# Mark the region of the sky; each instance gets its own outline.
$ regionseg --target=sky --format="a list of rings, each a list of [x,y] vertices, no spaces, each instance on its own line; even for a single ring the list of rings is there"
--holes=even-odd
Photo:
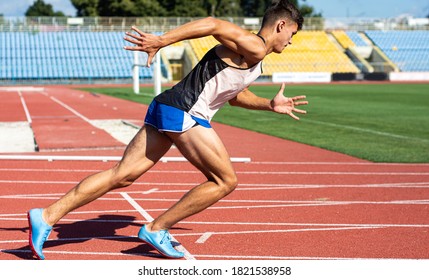
[[[429,0],[306,0],[306,3],[315,8],[316,12],[321,12],[324,17],[334,17],[338,18],[353,17],[390,18],[397,17],[406,14],[416,17],[426,17],[429,13]],[[12,5],[9,0],[0,0],[0,12],[5,16],[23,16],[27,9],[35,0],[14,0]],[[69,16],[75,16],[76,12],[70,0],[44,0],[45,3],[50,3],[53,7],[54,11],[61,11]],[[300,0],[300,4],[305,2]]]

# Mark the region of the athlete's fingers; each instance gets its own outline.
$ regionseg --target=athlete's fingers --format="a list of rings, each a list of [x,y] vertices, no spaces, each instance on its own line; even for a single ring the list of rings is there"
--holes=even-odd
[[[142,35],[145,34],[136,27],[137,26],[132,26],[131,29],[138,33],[138,34]]]
[[[141,45],[140,41],[138,41],[133,39],[127,38],[129,37],[124,37],[124,41],[125,40],[135,45]]]
[[[297,100],[304,99],[307,97],[304,95],[299,95],[301,96],[297,96],[290,98],[295,101]]]
[[[154,53],[148,53],[148,56],[146,66],[147,67],[149,68],[153,59],[154,55],[155,57],[156,52]]]
[[[299,120],[299,117],[298,117],[291,112],[292,113],[288,113],[289,116],[296,120]]]
[[[302,110],[294,108],[293,111],[298,113],[305,114],[308,112],[306,110]]]
[[[140,40],[141,38],[140,36],[136,36],[135,34],[128,32],[126,32],[126,36],[132,37],[133,38],[137,40]],[[131,42],[131,41],[132,40],[127,37],[124,38],[124,39]]]
[[[302,101],[298,102],[294,102],[294,104],[293,102],[294,106],[307,105],[308,103],[308,101]]]
[[[282,93],[283,94],[285,87],[285,83],[282,83],[280,88],[279,93]]]
[[[125,51],[126,50],[135,51],[141,51],[141,47],[135,46],[124,46]]]

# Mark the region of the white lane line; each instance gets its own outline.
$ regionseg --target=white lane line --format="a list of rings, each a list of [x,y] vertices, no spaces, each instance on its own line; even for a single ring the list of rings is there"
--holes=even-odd
[[[332,223],[305,223],[283,222],[250,222],[228,221],[230,222],[222,221],[223,222],[215,221],[182,221],[178,224],[214,225],[218,225],[222,226],[229,225],[252,226],[285,227],[291,226],[296,227],[296,226],[307,227],[353,227],[396,228],[429,228],[429,224],[379,224],[381,223],[373,224],[368,224]],[[132,214],[139,211],[135,210],[101,210],[97,211],[80,211],[72,212],[68,215],[96,214],[115,213],[127,213]],[[0,220],[17,221],[27,221],[26,214],[24,213],[17,214],[0,214]],[[87,220],[86,223],[129,223],[131,220],[120,220],[111,219],[107,220]],[[64,218],[62,221],[71,223],[81,221],[83,219],[76,219]],[[205,233],[194,233],[190,235],[200,236]],[[144,222],[147,220],[133,220],[133,222]],[[6,218],[8,217],[15,217],[13,218]],[[180,233],[175,235],[181,235]]]
[[[350,230],[373,229],[382,229],[388,227],[378,226],[370,226],[362,227],[359,226],[355,227],[337,227],[315,228],[286,229],[274,230],[257,230],[237,231],[217,232],[195,233],[190,233],[176,234],[176,236],[202,236],[194,243],[204,243],[210,236],[215,235],[234,235],[249,234],[272,233],[302,232],[315,231],[329,231]],[[135,236],[93,236],[89,237],[51,239],[46,242],[52,243],[65,241],[67,242],[80,241],[95,240],[99,239],[103,240],[106,239],[110,240],[131,239],[135,239]],[[0,244],[9,244],[24,243],[28,243],[28,239],[22,239],[20,240],[1,240]]]
[[[425,175],[429,176],[429,170],[426,172],[361,172],[347,171],[341,172],[327,171],[323,172],[297,171],[236,171],[237,174],[256,175],[385,175],[392,176],[399,175],[397,176],[408,175]],[[16,168],[0,168],[0,172],[68,172],[99,172],[100,169],[95,170],[89,169],[88,170],[82,169],[58,169]],[[201,172],[193,170],[149,170],[148,173],[155,173],[180,174],[200,174]],[[96,160],[99,158],[89,157],[82,158],[82,160]],[[108,160],[116,160],[121,159],[118,157],[104,157]],[[174,158],[167,157],[166,160],[172,161]],[[55,160],[55,156],[50,159]],[[179,162],[179,157],[175,160]],[[48,156],[45,158],[49,159]]]
[[[352,257],[348,258],[344,257],[334,257],[296,256],[277,256],[251,255],[253,256],[245,255],[217,255],[200,254],[194,256],[196,257],[210,259],[232,259],[263,260],[379,260],[377,261],[386,260],[396,260],[403,261],[403,259],[387,258],[362,258]],[[92,252],[70,251],[64,251],[44,250],[43,253],[54,254],[68,255],[105,256],[115,256],[122,257],[126,256],[126,254],[114,252]],[[0,249],[0,253],[31,253],[30,250],[1,249]],[[155,257],[159,255],[153,254],[149,253],[145,254],[133,253],[132,256],[140,256]]]
[[[323,231],[334,231],[351,230],[374,229],[383,229],[387,227],[381,226],[360,226],[358,227],[338,227],[316,228],[309,228],[291,229],[269,230],[258,230],[238,231],[216,232],[212,232],[211,235],[234,235],[249,234],[272,233],[277,233],[300,232]],[[176,234],[179,236],[190,236],[201,235],[201,233],[186,233],[182,234]]]
[[[200,238],[198,239],[197,240],[195,243],[203,244],[204,243],[213,235],[213,232],[207,232],[203,234],[202,234]]]
[[[153,221],[154,220],[152,216],[146,211],[133,199],[125,192],[120,192],[120,195],[128,202],[149,222]]]
[[[234,209],[232,210],[243,209],[249,210],[260,209],[280,208],[313,207],[322,207],[337,206],[337,207],[353,205],[356,207],[366,204],[341,203],[317,204],[318,203],[298,204],[274,204],[254,205],[254,204],[235,206],[213,206],[206,209],[207,211],[220,210],[229,210]],[[402,203],[390,204],[393,205],[401,206],[406,205],[415,205],[429,205],[429,201],[424,203]],[[168,208],[153,208],[149,209],[152,212],[165,212]],[[108,201],[120,201],[120,199],[107,199],[99,198],[99,200]],[[60,197],[48,199],[51,200],[56,200]],[[0,218],[0,220],[4,220],[4,218]],[[375,205],[381,205],[380,203]]]
[[[22,91],[18,91],[18,94],[20,97],[21,102],[27,119],[28,122],[31,126],[32,122],[31,116],[30,114],[27,106],[23,96],[21,92]]]
[[[81,114],[77,111],[61,101],[56,98],[55,97],[46,95],[47,96],[52,100],[66,109],[73,113],[73,114],[77,116],[86,122],[87,122],[92,125],[91,121],[88,118]]]
[[[415,166],[428,166],[429,164],[429,163],[394,163],[372,162],[293,162],[271,161],[252,161],[252,162],[248,164],[259,165],[309,165],[307,166],[316,165],[357,165],[366,166],[364,165],[373,166],[402,166],[406,167]]]
[[[314,206],[337,205],[351,205],[356,204],[379,205],[425,205],[429,204],[429,199],[422,199],[390,200],[383,201],[371,200],[373,201],[367,200],[269,200],[247,199],[223,199],[218,202],[221,203],[252,203],[252,206],[234,206],[222,207],[212,206],[211,209],[215,209],[247,207],[255,208],[256,207],[276,207],[299,206]],[[58,193],[56,194],[36,194],[10,195],[0,196],[0,199],[56,199],[62,195]],[[132,201],[152,201],[175,202],[179,199],[175,198],[136,198]],[[109,198],[106,196],[114,196],[118,194],[118,192],[112,192],[103,197],[99,200],[112,201],[122,200],[119,198]],[[132,192],[127,192],[127,194],[148,194],[157,192],[156,188],[143,192],[136,191]],[[266,204],[279,203],[279,205],[254,205],[257,203],[264,203]]]
[[[149,222],[153,221],[153,220],[152,216],[148,213],[132,198],[125,192],[120,192],[120,193],[124,198],[126,200]],[[184,253],[184,257],[188,260],[195,260],[195,258],[184,246],[180,244],[179,246],[176,246],[177,250]],[[181,243],[176,240],[174,236],[172,236],[172,239],[174,242]]]
[[[393,138],[400,139],[417,141],[427,143],[429,143],[428,139],[413,137],[384,132],[373,130],[356,127],[347,125],[342,125],[338,124],[319,121],[306,119],[305,121],[310,123],[314,123],[328,126],[345,129],[357,131],[367,133],[379,135],[388,137]]]
[[[416,188],[420,187],[425,188],[429,187],[429,182],[399,182],[397,183],[367,184],[287,184],[265,183],[240,183],[236,190],[246,190],[242,187],[266,188],[268,190],[271,188],[332,188]],[[50,185],[53,184],[76,184],[80,181],[65,181],[43,180],[0,180],[0,183],[32,184]],[[134,182],[133,185],[156,186],[194,186],[199,184],[202,182],[185,182],[181,183],[173,182]],[[185,192],[190,190],[159,190],[158,193]],[[248,188],[249,190],[254,188]]]
[[[156,188],[151,188],[153,189],[150,189],[146,191],[142,192],[142,194],[148,194],[155,193],[160,189]]]
[[[0,155],[0,160],[30,160],[45,161],[43,160],[52,161],[101,161],[105,162],[110,161],[118,161],[122,159],[122,156],[82,156],[60,155],[11,155]],[[165,163],[170,162],[188,162],[186,158],[182,157],[162,157],[159,161]],[[231,157],[230,160],[235,163],[246,163],[251,162],[251,158],[241,157]],[[94,127],[98,129],[95,125]]]
[[[65,251],[43,250],[44,255],[45,254],[51,254],[72,255],[84,255],[105,256],[120,256],[125,257],[131,254],[129,254],[113,252],[98,252],[66,251]],[[5,249],[0,249],[0,252],[5,253],[31,253],[31,250],[25,250]],[[131,255],[135,256],[139,256],[156,257],[160,255],[149,253],[133,253]]]

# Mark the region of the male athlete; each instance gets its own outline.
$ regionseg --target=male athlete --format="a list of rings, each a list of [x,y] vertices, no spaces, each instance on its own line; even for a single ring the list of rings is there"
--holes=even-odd
[[[237,178],[224,145],[210,125],[210,121],[219,108],[228,102],[232,105],[257,110],[266,110],[288,115],[295,119],[299,119],[294,113],[307,113],[295,106],[308,104],[304,96],[288,98],[283,95],[284,84],[272,100],[258,97],[246,88],[261,75],[262,70],[261,63],[265,56],[273,52],[281,53],[286,46],[290,44],[293,36],[302,27],[303,19],[298,10],[286,0],[277,0],[266,10],[259,33],[254,34],[231,23],[210,17],[185,24],[160,36],[144,33],[133,26],[134,33],[127,33],[124,39],[134,45],[123,47],[127,50],[147,52],[148,56],[148,66],[159,49],[179,41],[212,35],[221,43],[209,51],[190,73],[180,82],[172,88],[157,96],[149,106],[144,125],[127,147],[120,162],[110,169],[87,177],[56,202],[44,209],[33,209],[28,212],[30,235],[30,246],[37,259],[44,259],[42,248],[54,225],[66,214],[98,198],[112,190],[128,186],[157,163],[174,143],[183,156],[206,176],[207,181],[193,188],[174,205],[153,221],[143,226],[138,233],[138,237],[168,258],[180,258],[185,255],[173,247],[170,241],[169,229],[178,222],[207,208],[221,199],[234,190],[237,185]]]

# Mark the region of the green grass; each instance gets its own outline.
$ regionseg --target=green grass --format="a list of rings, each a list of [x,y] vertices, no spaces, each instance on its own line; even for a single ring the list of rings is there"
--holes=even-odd
[[[287,85],[285,92],[285,96],[306,95],[310,105],[304,106],[309,113],[301,116],[301,121],[296,121],[287,116],[263,111],[252,111],[227,105],[218,112],[213,121],[215,121],[299,142],[350,155],[375,162],[401,162],[414,163],[429,162],[429,84],[330,84],[326,85]],[[132,94],[131,89],[118,88],[110,89],[92,89],[87,90],[147,104],[153,99],[150,94],[136,95]],[[278,90],[280,86],[254,86],[250,89],[260,96],[271,98]]]

